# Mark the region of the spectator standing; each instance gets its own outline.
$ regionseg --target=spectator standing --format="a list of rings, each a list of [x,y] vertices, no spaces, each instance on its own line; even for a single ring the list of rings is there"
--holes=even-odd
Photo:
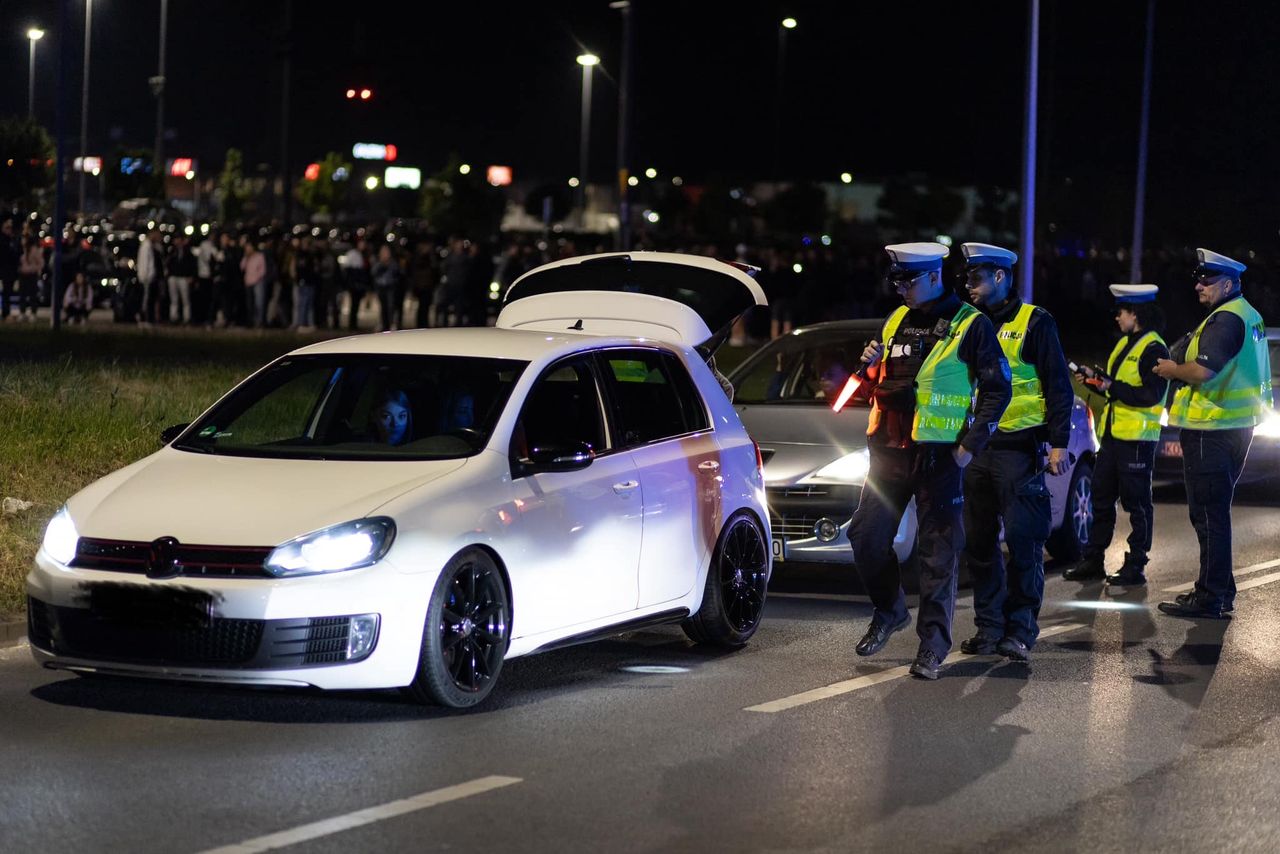
[[[292,267],[294,316],[291,328],[301,331],[310,331],[314,329],[314,321],[315,299],[319,284],[319,276],[317,254],[309,237],[304,239],[292,257]]]
[[[215,318],[218,307],[214,292],[213,273],[218,252],[215,235],[207,235],[193,251],[196,261],[196,278],[192,297],[193,309],[193,321],[198,324],[211,325]]]
[[[449,250],[443,262],[440,284],[436,287],[432,302],[432,326],[452,326],[461,325],[464,320],[466,289],[471,263],[471,258],[468,252],[470,242],[456,236],[450,242]]]
[[[380,311],[380,331],[389,331],[395,327],[397,320],[397,295],[403,303],[404,283],[399,264],[390,245],[382,245],[379,250],[377,259],[372,268],[372,280],[378,299]]]
[[[169,322],[175,324],[189,324],[192,320],[192,285],[198,269],[196,257],[190,249],[188,237],[180,234],[174,238],[174,248],[169,261],[168,291],[169,295]]]
[[[39,301],[39,281],[44,269],[44,253],[35,234],[26,234],[23,240],[23,249],[18,268],[19,280],[19,295],[18,318],[36,321]]]
[[[244,291],[241,264],[244,254],[231,234],[224,232],[219,237],[220,246],[214,262],[214,277],[215,307],[210,317],[210,321],[217,321],[216,314],[219,309],[222,313],[220,324],[223,327],[243,322]]]
[[[155,322],[155,309],[158,296],[158,286],[163,283],[163,264],[159,232],[153,228],[140,242],[135,267],[136,278],[143,288],[139,320],[146,325]]]
[[[339,270],[337,260],[326,240],[321,239],[316,242],[315,256],[318,274],[317,309],[316,324],[325,328],[340,329],[340,311],[338,301],[339,284],[338,279]]]
[[[242,239],[244,252],[240,265],[242,273],[246,299],[246,307],[249,313],[249,325],[258,329],[265,325],[267,306],[267,263],[264,254],[248,235]]]
[[[416,300],[415,327],[424,328],[430,325],[429,312],[438,277],[435,261],[436,257],[433,244],[424,240],[416,245],[410,264],[409,274],[410,288]]]
[[[0,223],[0,319],[8,320],[12,303],[17,301],[18,294],[19,263],[22,251],[20,242],[15,234],[13,220],[7,219]]]
[[[357,329],[360,304],[368,285],[368,266],[365,255],[367,246],[362,238],[344,254],[342,264],[349,300],[348,328],[353,331]]]

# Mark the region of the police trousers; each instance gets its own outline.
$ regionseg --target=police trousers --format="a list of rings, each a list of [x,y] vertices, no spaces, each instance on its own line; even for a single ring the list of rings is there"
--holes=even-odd
[[[1199,541],[1200,570],[1195,586],[1195,596],[1210,608],[1233,608],[1236,591],[1232,562],[1231,506],[1235,487],[1244,466],[1253,435],[1253,428],[1204,431],[1182,428],[1180,439],[1183,455],[1184,477],[1189,516]]]
[[[1040,455],[1037,448],[985,448],[963,472],[965,553],[974,588],[975,621],[979,632],[996,637],[1012,637],[1032,648],[1038,636],[1038,616],[1043,597],[1044,579],[1043,548],[1049,532],[1051,513],[1049,494],[1039,467]],[[1005,543],[1009,552],[1009,563],[1006,568],[998,539],[1003,521]]]
[[[1156,445],[1156,441],[1128,441],[1108,436],[1103,438],[1093,477],[1093,520],[1084,554],[1085,558],[1101,558],[1112,541],[1117,516],[1116,500],[1129,515],[1131,531],[1127,541],[1128,553],[1125,563],[1139,569],[1146,565],[1152,544],[1153,516],[1152,475]]]
[[[952,454],[954,445],[930,443],[903,449],[870,446],[870,469],[848,532],[857,572],[880,620],[896,623],[908,615],[900,567],[892,551],[893,540],[909,502],[915,498],[918,529],[916,550],[920,598],[916,627],[922,649],[931,650],[942,660],[952,647],[952,623],[957,586],[957,558],[964,541],[961,520],[961,471]]]

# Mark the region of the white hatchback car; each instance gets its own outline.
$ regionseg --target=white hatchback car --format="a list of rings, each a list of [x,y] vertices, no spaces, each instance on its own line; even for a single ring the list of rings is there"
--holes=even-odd
[[[744,268],[711,259],[662,253],[613,254],[570,259],[533,270],[511,285],[496,329],[425,330],[353,337],[303,347],[262,368],[190,424],[167,430],[165,448],[77,492],[50,523],[28,579],[30,643],[39,663],[76,672],[339,689],[405,687],[418,700],[473,707],[492,691],[505,659],[660,623],[680,621],[693,640],[737,647],[760,625],[770,568],[769,529],[760,457],[706,360],[737,317],[765,296]]]

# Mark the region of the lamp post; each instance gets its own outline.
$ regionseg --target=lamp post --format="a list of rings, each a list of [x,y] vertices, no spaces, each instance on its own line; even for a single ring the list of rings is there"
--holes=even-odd
[[[778,34],[777,56],[775,90],[775,101],[773,115],[774,128],[773,141],[773,175],[775,179],[780,177],[779,172],[781,160],[781,137],[782,115],[784,108],[785,74],[787,33],[799,26],[795,17],[785,17],[780,23]]]
[[[44,31],[38,28],[33,27],[28,29],[26,35],[29,40],[29,75],[28,98],[28,116],[34,116],[35,66],[35,55],[36,43],[45,35]]]
[[[1036,178],[1038,81],[1040,16],[1040,0],[1029,0],[1023,145],[1022,216],[1020,240],[1021,257],[1019,261],[1021,270],[1019,296],[1025,302],[1031,302],[1033,298]]]
[[[156,122],[156,135],[153,155],[154,159],[153,172],[161,176],[162,187],[165,180],[165,166],[163,158],[164,121],[165,68],[168,0],[161,0],[160,15],[158,74],[148,79],[157,101]]]
[[[84,159],[87,155],[87,114],[89,102],[92,11],[93,0],[85,0],[85,26],[81,116],[80,150],[81,164],[79,179],[79,210],[83,216],[86,208],[86,175],[84,167]]]
[[[580,143],[580,172],[579,205],[581,222],[585,224],[586,204],[586,188],[588,181],[592,76],[593,69],[600,61],[599,57],[593,54],[588,53],[577,56],[576,60],[582,67],[582,89]]]

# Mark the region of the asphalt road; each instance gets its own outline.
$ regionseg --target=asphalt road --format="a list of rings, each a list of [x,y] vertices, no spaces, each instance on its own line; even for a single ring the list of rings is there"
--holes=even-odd
[[[249,851],[285,844],[290,851],[686,851],[1025,850],[1280,851],[1280,541],[1275,504],[1236,506],[1236,560],[1243,588],[1230,623],[1182,621],[1157,613],[1154,604],[1194,576],[1196,543],[1181,503],[1159,504],[1149,589],[1120,597],[1051,577],[1042,622],[1047,632],[1030,670],[992,658],[952,658],[941,680],[931,684],[899,676],[916,649],[913,632],[897,634],[882,655],[866,661],[852,655],[870,608],[841,584],[780,567],[764,625],[748,648],[726,656],[693,648],[675,627],[513,661],[487,708],[464,715],[414,707],[393,692],[332,695],[79,678],[38,669],[23,646],[0,652],[0,851]],[[956,638],[972,628],[969,601],[962,599]]]

